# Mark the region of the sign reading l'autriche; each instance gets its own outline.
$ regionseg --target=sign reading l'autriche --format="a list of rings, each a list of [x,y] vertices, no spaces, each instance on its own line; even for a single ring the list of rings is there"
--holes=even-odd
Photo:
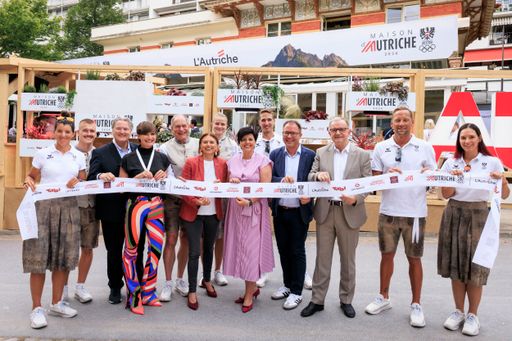
[[[445,59],[458,49],[458,29],[456,16],[445,16],[440,18],[424,19],[397,23],[357,27],[346,29],[273,37],[225,40],[206,45],[186,46],[177,48],[152,50],[133,53],[110,54],[101,56],[62,61],[63,63],[78,64],[135,65],[168,65],[170,60],[174,66],[220,67],[224,66],[249,67],[337,67]]]

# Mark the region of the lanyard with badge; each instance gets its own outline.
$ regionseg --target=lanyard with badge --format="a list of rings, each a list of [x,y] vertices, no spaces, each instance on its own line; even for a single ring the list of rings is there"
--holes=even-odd
[[[141,165],[145,171],[146,171],[150,172],[150,168],[151,168],[155,153],[155,149],[153,147],[152,150],[150,158],[147,167],[145,164],[139,151],[139,149],[136,150],[136,153]]]

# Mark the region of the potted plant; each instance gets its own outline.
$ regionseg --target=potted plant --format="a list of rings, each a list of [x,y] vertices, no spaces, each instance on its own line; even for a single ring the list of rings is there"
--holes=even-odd
[[[263,100],[265,108],[266,107],[277,107],[279,103],[282,96],[284,95],[284,91],[277,85],[263,85],[262,88],[264,100]]]
[[[326,120],[328,117],[327,113],[326,113],[322,111],[313,110],[309,110],[303,114],[303,119],[304,119],[309,122],[309,121],[314,120]]]
[[[407,86],[404,86],[403,81],[398,81],[394,82],[389,82],[387,83],[381,88],[379,92],[381,95],[384,94],[389,93],[394,95],[398,97],[400,101],[406,101],[408,97],[408,92],[409,90]]]
[[[366,150],[373,150],[377,142],[375,137],[371,131],[367,131],[359,133],[356,133],[354,130],[352,133],[352,141],[359,147]]]

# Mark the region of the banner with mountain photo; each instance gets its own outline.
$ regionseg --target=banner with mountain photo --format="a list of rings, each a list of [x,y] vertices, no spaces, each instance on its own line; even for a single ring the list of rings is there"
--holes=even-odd
[[[267,38],[241,39],[225,40],[206,45],[187,46],[145,51],[134,53],[122,53],[63,61],[68,64],[138,65],[202,66],[207,67],[232,66],[249,67],[339,67],[443,59],[448,58],[453,52],[458,50],[458,32],[457,19],[454,15],[440,18],[428,19],[388,24],[376,25],[329,31],[296,34]]]

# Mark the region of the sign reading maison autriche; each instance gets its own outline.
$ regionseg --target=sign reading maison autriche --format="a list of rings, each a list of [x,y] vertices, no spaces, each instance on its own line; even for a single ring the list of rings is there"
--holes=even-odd
[[[409,93],[406,101],[402,101],[396,96],[389,94],[381,94],[378,92],[349,92],[347,95],[347,110],[352,111],[392,111],[400,105],[404,105],[413,111],[415,111],[416,99],[415,93]]]
[[[256,89],[218,89],[217,94],[217,106],[220,108],[254,108],[259,109],[264,108],[264,98],[262,90]]]
[[[206,45],[186,46],[176,48],[145,51],[134,53],[110,54],[101,56],[63,61],[63,63],[80,64],[143,65],[165,65],[182,66],[216,67],[220,66],[255,67],[337,67],[443,59],[447,58],[458,49],[458,34],[457,19],[454,15],[445,17],[388,24],[365,26],[346,29],[264,38],[225,40]]]

